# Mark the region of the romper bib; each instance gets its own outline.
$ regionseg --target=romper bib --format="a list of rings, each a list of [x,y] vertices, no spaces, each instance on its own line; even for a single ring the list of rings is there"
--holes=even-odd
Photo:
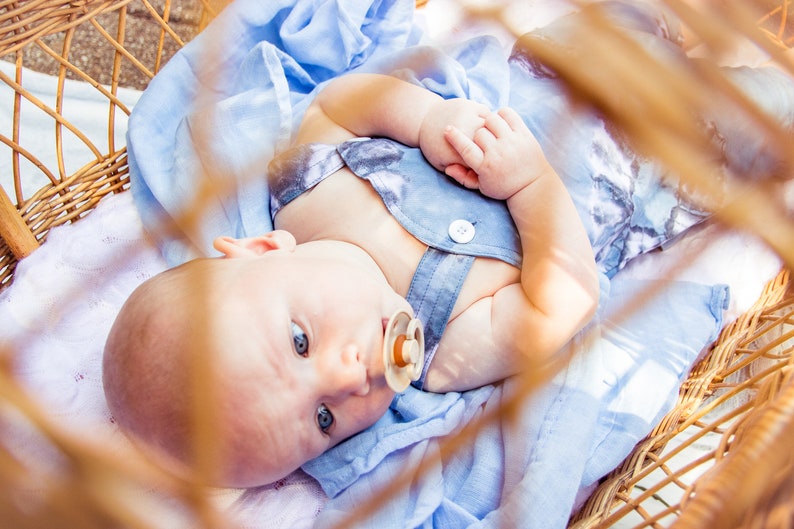
[[[348,166],[352,172],[372,185],[389,211],[408,232],[428,246],[414,274],[406,299],[424,326],[425,336],[425,365],[421,376],[413,385],[422,390],[426,375],[466,276],[476,256],[495,258],[517,267],[521,266],[521,251],[519,235],[505,203],[464,188],[429,164],[419,150],[385,138],[364,138],[345,142],[337,146],[317,143],[300,145],[290,149],[273,160],[268,167],[270,191],[271,216],[275,216],[282,207],[344,166]]]

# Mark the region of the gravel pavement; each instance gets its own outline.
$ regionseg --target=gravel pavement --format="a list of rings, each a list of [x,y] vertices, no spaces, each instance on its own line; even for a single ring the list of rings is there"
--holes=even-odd
[[[75,31],[69,56],[71,62],[103,84],[109,84],[114,58],[114,49],[94,26],[84,23]],[[150,70],[155,63],[158,41],[161,31],[158,25],[152,22],[151,16],[141,2],[132,1],[127,6],[124,45]],[[201,15],[201,0],[172,0],[169,19],[174,30],[185,41],[190,40],[197,33]],[[55,74],[59,66],[41,47],[28,45],[24,50],[23,65],[38,71]],[[148,80],[148,76],[139,72],[130,63],[122,65],[120,82],[123,86],[140,89],[144,88]],[[115,37],[118,25],[118,12],[114,11],[97,16],[97,21],[104,30]],[[43,38],[43,42],[58,53],[63,49],[64,33],[60,32]],[[163,58],[169,59],[180,47],[169,37],[163,52]],[[164,0],[150,0],[157,11],[162,14]],[[11,54],[1,58],[14,62],[16,56]]]

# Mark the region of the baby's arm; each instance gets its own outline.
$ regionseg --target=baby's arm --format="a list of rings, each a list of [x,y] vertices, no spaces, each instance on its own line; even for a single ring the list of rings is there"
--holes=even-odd
[[[335,79],[321,92],[309,108],[296,138],[297,144],[314,141],[336,143],[352,137],[369,136],[389,137],[410,146],[418,146],[433,165],[468,187],[478,189],[485,195],[505,200],[520,234],[523,254],[523,264],[520,282],[501,288],[492,296],[476,302],[450,323],[441,345],[445,349],[454,351],[454,361],[448,358],[450,377],[437,374],[446,370],[435,364],[428,377],[428,390],[465,389],[496,381],[517,372],[523,359],[541,363],[562,348],[590,319],[597,305],[599,290],[592,248],[569,194],[543,154],[538,143],[517,114],[509,109],[494,113],[482,105],[463,99],[446,100],[421,87],[384,75],[352,74]],[[462,374],[469,365],[480,366],[468,375]],[[478,358],[467,358],[469,352]]]
[[[598,277],[591,245],[570,196],[556,173],[546,159],[539,145],[518,114],[511,109],[503,109],[486,117],[484,126],[471,137],[455,127],[447,128],[447,138],[472,170],[457,172],[451,175],[467,187],[478,189],[487,196],[505,200],[520,234],[523,256],[520,282],[503,287],[491,297],[478,301],[450,323],[441,345],[451,351],[468,351],[474,341],[479,341],[478,349],[490,349],[491,357],[471,360],[479,369],[466,369],[467,362],[462,362],[455,374],[444,366],[433,376],[432,369],[428,376],[428,389],[436,391],[474,387],[518,372],[522,366],[543,363],[563,347],[591,318],[597,306],[599,293]],[[472,336],[473,327],[488,336]],[[437,355],[450,359],[440,349]]]
[[[465,133],[472,134],[484,124],[484,119],[491,111],[485,106],[466,99],[446,99],[424,88],[390,76],[374,74],[349,74],[331,81],[319,94],[308,110],[296,138],[296,143],[305,143],[313,141],[336,143],[354,137],[377,136],[390,138],[412,147],[420,147],[424,155],[433,166],[442,171],[451,166],[457,167],[464,162],[443,136],[446,125],[454,125]]]

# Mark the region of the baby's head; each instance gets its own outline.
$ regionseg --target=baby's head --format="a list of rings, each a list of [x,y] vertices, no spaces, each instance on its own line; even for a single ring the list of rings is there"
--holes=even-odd
[[[107,340],[104,358],[104,387],[110,409],[120,426],[135,437],[189,465],[193,452],[194,397],[206,383],[216,411],[214,449],[220,461],[220,486],[256,486],[279,479],[339,442],[373,424],[385,411],[394,394],[385,382],[382,355],[384,328],[389,317],[397,310],[411,311],[405,300],[393,291],[375,264],[358,247],[336,241],[320,241],[297,245],[290,234],[278,231],[254,239],[219,239],[215,245],[226,257],[196,260],[158,275],[138,287],[121,309]],[[208,381],[192,382],[201,361],[212,373]]]

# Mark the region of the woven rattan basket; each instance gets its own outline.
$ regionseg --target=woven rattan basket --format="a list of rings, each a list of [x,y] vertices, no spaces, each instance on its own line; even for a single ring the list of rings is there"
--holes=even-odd
[[[143,88],[171,55],[193,36],[200,13],[197,7],[173,7],[169,0],[156,5],[143,1],[88,1],[81,2],[4,2],[0,10],[0,59],[16,63],[17,75],[13,78],[3,76],[2,81],[16,90],[13,130],[3,134],[0,140],[13,151],[13,188],[0,193],[0,232],[3,242],[0,264],[0,281],[4,284],[10,280],[17,260],[29,254],[41,244],[50,228],[78,219],[89,211],[107,194],[123,191],[127,185],[126,151],[123,144],[115,144],[113,131],[117,114],[129,114],[129,109],[117,97],[119,86]],[[86,142],[86,147],[95,153],[96,160],[71,174],[66,174],[61,163],[56,167],[45,167],[31,152],[30,146],[21,144],[22,101],[30,102],[51,116],[57,136],[72,134],[81,138],[81,132],[64,116],[62,99],[48,107],[27,90],[22,66],[27,66],[57,76],[61,87],[66,79],[83,80],[96,87],[108,99],[108,145],[100,147]],[[26,174],[24,165],[37,167],[43,180],[40,189],[27,195],[23,192],[22,174]],[[63,152],[56,154],[62,163]]]
[[[215,12],[211,5],[168,0],[0,0],[0,59],[15,65],[15,76],[0,75],[0,80],[16,92],[12,130],[0,130],[5,155],[12,158],[13,173],[0,191],[0,285],[11,283],[17,262],[45,243],[49,229],[84,217],[107,195],[124,191],[129,183],[125,145],[114,137],[114,122],[130,110],[117,95],[122,86],[143,88],[159,69]],[[613,473],[609,474],[571,522],[571,527],[793,527],[794,521],[794,391],[791,368],[794,339],[794,298],[788,272],[783,271],[770,283],[754,307],[725,330],[682,387],[677,406]],[[107,98],[107,145],[85,143],[96,158],[76,171],[66,171],[58,138],[67,133],[82,138],[81,131],[70,122],[60,98],[50,106],[28,90],[25,66],[56,76],[61,87],[69,78],[87,82]],[[37,512],[73,512],[22,505],[3,492],[0,502],[0,525],[7,527],[99,527],[115,517],[104,506],[86,510],[97,517],[54,521]],[[22,128],[22,114],[31,104],[50,118],[56,134],[57,166],[46,166],[38,160]],[[764,6],[769,16],[751,22],[762,22],[775,40],[785,42],[788,2],[778,2],[779,6]],[[23,470],[14,465],[15,457],[0,446],[0,487],[11,487]],[[680,457],[686,448],[697,447],[706,436],[716,440],[695,459]],[[91,497],[70,498],[67,493],[51,501],[85,505],[100,501]],[[18,406],[23,400],[11,401],[5,392],[3,405]],[[32,172],[37,183],[22,182]]]

